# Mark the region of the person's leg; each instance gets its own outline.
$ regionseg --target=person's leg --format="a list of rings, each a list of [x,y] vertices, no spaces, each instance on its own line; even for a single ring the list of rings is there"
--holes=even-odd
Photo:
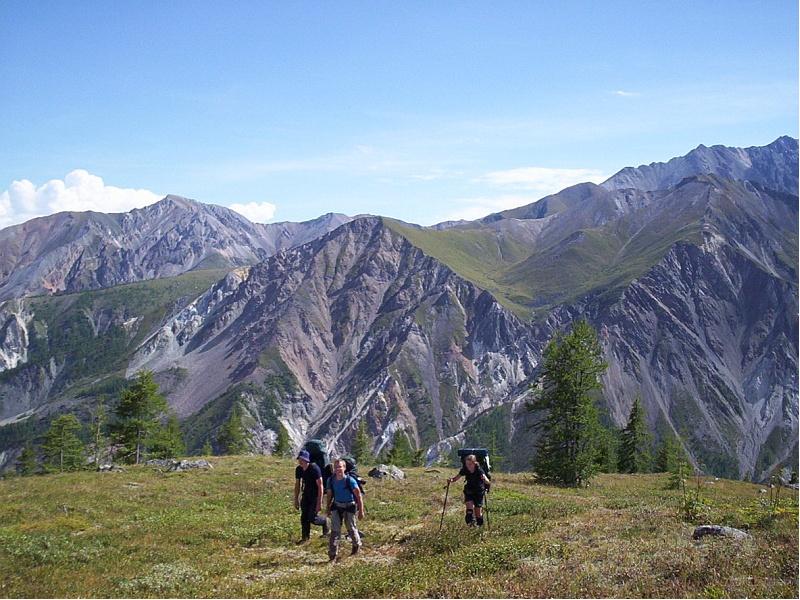
[[[334,509],[331,514],[331,528],[329,537],[328,552],[329,559],[333,560],[336,558],[338,551],[339,540],[341,533],[341,519],[338,510]]]
[[[465,503],[466,510],[465,517],[465,521],[468,525],[472,525],[474,522],[474,504],[472,500],[466,500]]]
[[[361,542],[359,532],[357,528],[357,518],[355,513],[345,512],[345,522],[347,530],[350,535],[352,546],[352,554],[356,554],[361,546]]]
[[[474,507],[476,523],[478,527],[482,527],[484,522],[483,515],[483,507],[484,495],[482,494],[474,497]]]
[[[301,512],[300,516],[301,522],[301,541],[310,539],[311,519],[309,505],[304,501],[301,505]]]

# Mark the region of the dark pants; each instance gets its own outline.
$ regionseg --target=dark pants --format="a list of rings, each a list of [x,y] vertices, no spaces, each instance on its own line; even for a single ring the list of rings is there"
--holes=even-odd
[[[326,519],[322,516],[318,516],[317,511],[317,499],[316,496],[312,498],[302,498],[300,507],[301,511],[301,526],[302,538],[307,540],[310,536],[311,525],[324,526],[326,523]]]

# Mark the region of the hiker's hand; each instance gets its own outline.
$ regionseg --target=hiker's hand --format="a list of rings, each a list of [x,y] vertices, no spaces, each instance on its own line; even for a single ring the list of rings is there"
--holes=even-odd
[[[358,518],[360,519],[364,519],[365,515],[365,513],[363,509],[360,509],[358,512]]]
[[[319,513],[321,512],[321,503],[318,503],[316,508],[316,512]]]

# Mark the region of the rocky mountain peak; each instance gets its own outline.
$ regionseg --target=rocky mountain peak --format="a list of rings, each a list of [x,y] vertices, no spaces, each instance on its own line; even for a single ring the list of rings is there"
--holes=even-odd
[[[714,174],[727,179],[753,181],[772,189],[797,195],[798,191],[798,140],[784,135],[767,146],[740,148],[717,145],[709,147],[702,144],[684,156],[674,158],[665,163],[657,162],[637,167],[625,167],[600,185],[609,190],[632,188],[648,191],[666,189],[677,184],[686,177],[703,174]]]

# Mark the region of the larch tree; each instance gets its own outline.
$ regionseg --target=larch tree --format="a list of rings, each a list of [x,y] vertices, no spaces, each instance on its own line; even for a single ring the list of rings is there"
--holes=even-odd
[[[535,426],[540,431],[534,465],[537,480],[558,485],[577,486],[585,485],[597,470],[598,454],[601,441],[601,427],[595,402],[603,391],[600,377],[607,367],[594,329],[586,321],[578,321],[568,335],[557,334],[545,349],[539,382],[534,391],[534,398],[527,408],[542,416]]]

